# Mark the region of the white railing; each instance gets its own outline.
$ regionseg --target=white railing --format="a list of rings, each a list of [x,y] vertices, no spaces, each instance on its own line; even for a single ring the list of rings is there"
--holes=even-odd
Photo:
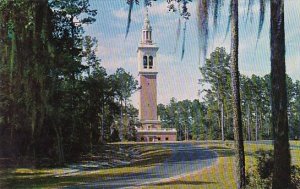
[[[141,128],[137,128],[137,131],[145,131],[143,132],[147,131],[162,132],[166,131],[167,132],[176,132],[176,129],[172,128],[160,128],[162,129],[158,128],[151,128],[147,129]]]

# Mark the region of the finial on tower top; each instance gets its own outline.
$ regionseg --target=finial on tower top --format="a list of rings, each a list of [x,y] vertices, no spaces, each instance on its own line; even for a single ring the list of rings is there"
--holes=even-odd
[[[146,5],[146,18],[148,18],[148,7]]]
[[[151,27],[148,13],[148,9],[146,6],[145,10],[146,8],[145,15],[144,24],[144,28],[143,29],[147,30],[151,30]]]

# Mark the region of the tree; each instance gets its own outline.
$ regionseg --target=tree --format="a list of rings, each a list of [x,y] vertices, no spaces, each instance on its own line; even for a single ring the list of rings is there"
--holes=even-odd
[[[245,163],[244,147],[243,143],[242,120],[240,100],[240,87],[238,63],[239,41],[238,10],[238,0],[231,0],[231,7],[231,61],[230,65],[231,77],[232,96],[233,119],[234,134],[235,142],[235,162],[236,160],[235,170],[237,178],[237,187],[238,189],[247,187],[246,186]]]
[[[291,160],[289,148],[288,126],[287,105],[287,92],[286,79],[285,56],[285,43],[284,10],[284,0],[273,0],[270,7],[271,11],[270,19],[271,25],[270,31],[271,59],[271,82],[272,116],[272,121],[274,136],[274,170],[272,180],[272,188],[277,189],[289,188],[291,181]]]
[[[204,87],[204,83],[210,84],[209,89],[210,91],[209,95],[213,95],[213,97],[217,103],[216,111],[218,115],[218,124],[221,129],[221,138],[223,142],[225,139],[225,111],[231,108],[226,108],[227,105],[231,98],[229,95],[230,93],[230,69],[229,65],[230,55],[226,53],[225,48],[221,48],[217,47],[210,55],[210,57],[200,69],[203,79],[198,80],[202,84],[201,87]],[[202,93],[208,92],[207,89],[204,89],[199,92]],[[209,98],[206,94],[206,98]]]
[[[52,32],[51,13],[47,1],[44,0],[40,1],[0,1],[1,43],[1,61],[0,59],[1,71],[1,101],[7,109],[1,112],[1,119],[4,120],[0,126],[5,130],[10,129],[10,145],[2,147],[4,148],[11,148],[11,155],[15,157],[19,155],[29,155],[35,159],[39,153],[45,153],[45,149],[41,148],[41,144],[49,142],[49,137],[41,137],[42,133],[47,133],[49,126],[45,123],[50,113],[49,101],[51,92],[51,87],[47,84],[52,81],[48,76],[53,68],[51,51],[53,47],[50,41],[52,40]],[[25,133],[26,137],[21,137],[21,133]]]
[[[127,109],[126,109],[129,97],[138,89],[137,87],[138,83],[131,74],[127,72],[122,68],[118,68],[116,71],[116,73],[111,76],[111,79],[113,83],[114,88],[116,88],[116,97],[120,104],[120,128],[119,126],[120,132],[119,130],[121,141],[123,138],[124,132],[122,132],[126,129],[124,127],[123,116],[123,105],[125,108],[125,116],[127,112]],[[123,104],[124,102],[124,106]]]

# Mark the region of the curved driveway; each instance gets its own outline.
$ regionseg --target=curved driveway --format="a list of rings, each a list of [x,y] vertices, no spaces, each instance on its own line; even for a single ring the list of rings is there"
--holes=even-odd
[[[158,182],[163,179],[167,179],[169,178],[176,177],[196,171],[200,170],[213,164],[217,159],[217,154],[210,150],[196,146],[192,144],[176,143],[178,144],[166,144],[165,146],[170,148],[174,151],[170,158],[163,163],[159,165],[144,172],[110,178],[93,183],[72,187],[69,188],[131,188],[137,186]]]

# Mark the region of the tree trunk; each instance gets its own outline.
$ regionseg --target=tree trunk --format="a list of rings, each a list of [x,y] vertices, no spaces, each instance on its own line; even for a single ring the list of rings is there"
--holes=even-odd
[[[233,99],[232,97],[233,120],[235,144],[235,165],[236,183],[238,189],[245,188],[246,184],[245,169],[245,165],[244,146],[243,142],[242,119],[241,115],[240,96],[239,74],[238,63],[238,49],[239,45],[238,18],[238,0],[232,0],[231,5],[231,33],[231,61],[230,65],[231,77],[231,84]]]
[[[260,119],[259,117],[260,122],[259,129],[263,130],[261,129],[263,129],[263,123],[264,125],[263,120],[262,111],[260,108]]]
[[[221,118],[222,120],[221,115],[221,110],[220,103],[221,105],[220,101],[220,97],[219,86],[219,82],[217,78],[217,100],[218,112],[217,110],[218,118],[218,125],[219,129],[222,128],[222,121]]]
[[[59,126],[55,126],[54,129],[55,129],[57,144],[57,152],[59,165],[63,165],[65,161],[64,156],[63,145],[63,141],[61,127]]]
[[[221,123],[222,137],[222,141],[225,141],[224,132],[224,124],[225,126],[224,117],[224,104],[222,101],[221,106]]]
[[[250,105],[248,102],[247,109],[247,138],[250,142],[251,140],[251,136],[250,121]]]
[[[120,107],[121,105],[120,110],[120,127],[119,136],[122,142],[123,138],[123,109],[122,104],[123,106],[122,100],[120,100]]]
[[[90,134],[89,138],[90,148],[90,153],[92,153],[93,143],[93,133],[92,124],[90,121],[89,126],[90,133],[89,136]]]
[[[293,135],[293,130],[292,126],[293,120],[293,114],[290,106],[288,102],[287,106],[287,110],[288,124],[288,128],[289,136],[292,137]]]
[[[258,124],[259,126],[258,117],[258,108],[256,103],[256,108],[255,109],[256,113],[255,111],[256,119],[256,123],[255,126],[256,124],[255,129],[255,140],[258,141]]]
[[[105,124],[104,120],[105,114],[104,116],[105,112],[105,109],[104,111],[105,105],[104,99],[103,97],[102,108],[102,112],[101,127],[101,143],[105,142],[104,141],[104,122]]]
[[[285,189],[290,187],[291,177],[291,160],[289,148],[288,126],[287,105],[287,94],[286,79],[285,56],[285,40],[284,17],[284,0],[271,0],[271,16],[270,20],[271,24],[271,36],[270,40],[271,48],[271,86],[272,108],[272,121],[274,140],[274,169],[272,181],[272,189]]]

